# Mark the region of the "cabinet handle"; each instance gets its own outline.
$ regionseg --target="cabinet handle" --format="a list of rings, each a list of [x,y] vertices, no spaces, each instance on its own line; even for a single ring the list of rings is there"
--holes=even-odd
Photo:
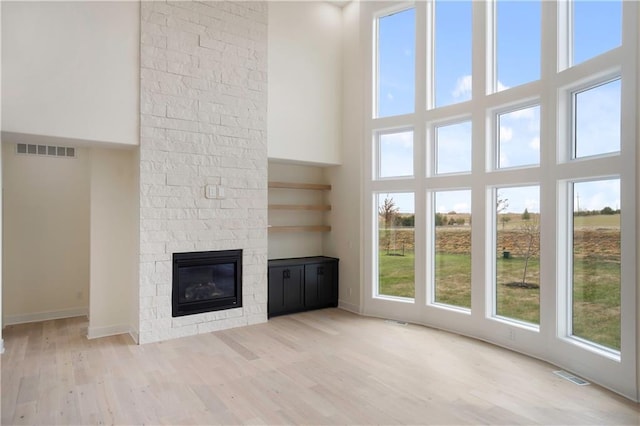
[[[283,272],[283,279],[290,279],[290,271],[289,269],[285,269]]]
[[[321,266],[319,267],[318,267],[317,271],[317,275],[324,275],[324,268],[325,267]]]

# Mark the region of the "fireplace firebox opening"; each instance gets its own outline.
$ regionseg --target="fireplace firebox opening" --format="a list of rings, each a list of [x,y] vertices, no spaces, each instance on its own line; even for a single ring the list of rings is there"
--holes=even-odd
[[[220,310],[237,308],[242,306],[242,250],[227,250],[223,251],[215,251],[180,253],[173,253],[172,317],[175,317]]]

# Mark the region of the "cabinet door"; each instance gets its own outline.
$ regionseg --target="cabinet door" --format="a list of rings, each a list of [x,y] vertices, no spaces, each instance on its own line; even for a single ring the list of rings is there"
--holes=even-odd
[[[336,306],[337,302],[337,270],[335,262],[324,262],[322,263],[305,265],[305,307],[310,308]]]
[[[285,266],[283,267],[270,267],[268,273],[268,314],[269,316],[298,311],[303,309],[303,266]]]

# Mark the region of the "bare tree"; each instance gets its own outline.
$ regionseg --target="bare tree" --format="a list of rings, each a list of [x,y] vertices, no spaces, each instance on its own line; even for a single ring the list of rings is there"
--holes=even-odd
[[[397,214],[399,210],[394,201],[392,197],[386,196],[383,203],[379,208],[379,213],[380,217],[384,220],[385,229],[390,227],[390,225],[394,223],[394,219]]]
[[[496,212],[497,216],[499,216],[502,223],[502,228],[504,229],[507,222],[508,222],[512,219],[505,214],[504,214],[508,208],[509,206],[509,200],[506,198],[497,198],[496,203]]]
[[[394,222],[399,210],[399,209],[395,204],[393,198],[388,196],[388,193],[383,202],[383,204],[379,206],[379,216],[383,219],[385,228],[383,232],[384,237],[381,241],[381,243],[384,244],[382,241],[386,241],[386,247],[387,255],[389,255],[391,250],[392,244],[395,248],[396,240],[395,230],[389,229]]]
[[[498,214],[505,212],[507,210],[509,206],[509,202],[508,198],[497,198],[496,203],[496,210]]]
[[[500,222],[501,220],[503,231],[506,225],[511,219],[510,217],[505,214],[500,217]]]
[[[521,230],[527,239],[527,248],[524,254],[525,260],[523,272],[522,282],[522,286],[525,287],[526,285],[526,278],[529,260],[531,257],[533,249],[533,245],[536,238],[538,238],[539,232],[539,221],[537,216],[534,216],[534,220],[524,222],[520,227]]]

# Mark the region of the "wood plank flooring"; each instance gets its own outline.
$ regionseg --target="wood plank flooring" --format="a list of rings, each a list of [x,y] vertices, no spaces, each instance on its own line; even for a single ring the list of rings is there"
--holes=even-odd
[[[87,341],[85,317],[6,327],[4,334],[6,351],[2,358],[2,424],[440,424],[571,424],[575,425],[640,424],[640,409],[635,404],[597,386],[577,386],[552,374],[554,366],[468,338],[413,325],[405,326],[350,314],[335,308],[275,318],[264,324],[139,346],[123,335]]]

